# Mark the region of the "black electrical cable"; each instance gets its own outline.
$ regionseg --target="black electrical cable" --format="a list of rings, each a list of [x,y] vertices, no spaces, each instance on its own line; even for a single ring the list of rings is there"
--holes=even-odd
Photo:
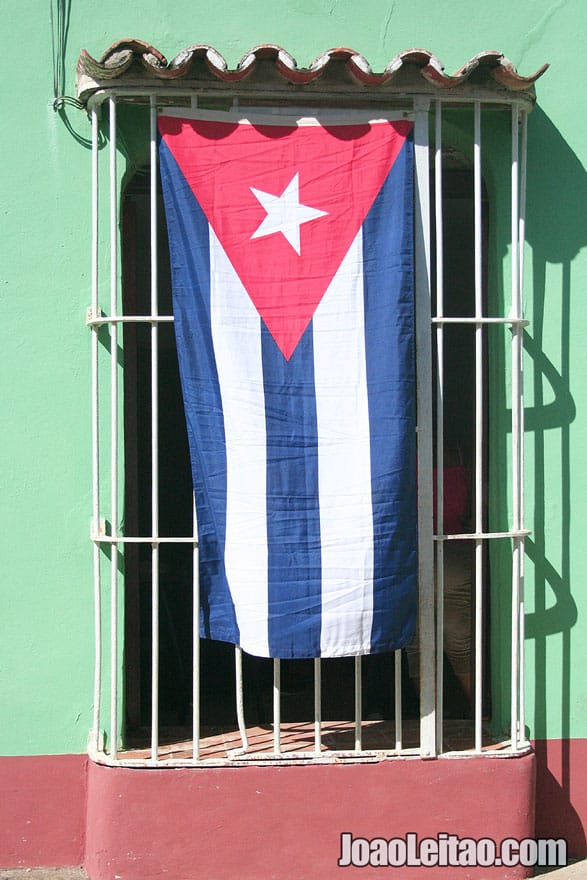
[[[69,12],[65,6],[66,0],[50,0],[50,17],[53,75],[53,92],[54,96],[53,105],[54,110],[61,110],[66,104],[79,108],[83,108],[83,104],[73,97],[64,94],[65,84],[65,53],[66,41],[69,19]],[[53,10],[56,2],[56,16]]]

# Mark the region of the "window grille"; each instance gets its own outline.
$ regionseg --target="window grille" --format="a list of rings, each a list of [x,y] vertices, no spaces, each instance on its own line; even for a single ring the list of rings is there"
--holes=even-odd
[[[221,733],[212,731],[202,714],[201,647],[198,632],[198,551],[196,511],[191,512],[191,534],[162,534],[160,519],[161,480],[159,450],[162,390],[159,376],[162,333],[169,331],[174,316],[161,308],[161,209],[157,171],[157,112],[166,105],[195,103],[194,90],[142,88],[99,91],[88,101],[92,127],[92,291],[87,323],[91,331],[93,472],[93,510],[91,536],[94,556],[95,650],[94,721],[89,752],[98,761],[133,766],[229,765],[254,760],[288,762],[342,760],[371,760],[404,755],[432,756],[464,752],[495,756],[515,754],[527,748],[524,715],[524,595],[523,424],[523,317],[522,306],[527,115],[532,103],[527,94],[482,92],[398,95],[396,108],[415,120],[415,240],[418,409],[419,633],[416,647],[389,658],[392,708],[388,720],[364,718],[365,658],[355,657],[349,681],[355,717],[332,720],[321,717],[327,695],[326,661],[311,661],[312,709],[308,717],[292,721],[282,719],[284,662],[272,660],[272,718],[265,727],[248,725],[249,707],[245,700],[250,663],[236,647],[233,662],[236,723]],[[121,190],[119,120],[129,104],[148,103],[149,307],[131,312],[122,294],[120,234]],[[169,548],[183,547],[190,559],[189,588],[192,592],[190,729],[169,738],[160,717],[160,635],[166,589],[162,558]],[[130,534],[122,503],[124,479],[124,327],[139,330],[148,339],[149,379],[150,524]],[[148,721],[150,743],[131,744],[124,735],[124,583],[132,553],[149,555],[150,601],[150,706]],[[467,338],[472,352],[473,423],[469,438],[472,507],[469,527],[445,528],[445,470],[456,450],[447,449],[446,366],[456,329]],[[460,314],[447,307],[446,251],[447,223],[445,184],[452,146],[444,131],[445,119],[457,113],[472,142],[472,261],[472,285]],[[472,621],[472,718],[453,727],[445,712],[444,654],[446,607],[446,558],[458,546],[471,556]],[[484,134],[503,113],[509,117],[508,181],[500,181],[500,192],[509,191],[511,276],[501,312],[486,297],[487,231],[484,190]],[[486,730],[488,560],[499,545],[502,559],[511,551],[510,578],[496,587],[511,598],[510,736],[493,739]],[[487,417],[488,399],[495,384],[510,379],[510,448],[492,479],[507,481],[510,510],[506,528],[492,531],[493,516],[488,509],[487,466],[496,467],[490,443],[495,433]],[[419,713],[415,722],[406,717],[406,681],[417,681]],[[488,375],[488,354],[510,349],[499,380]]]

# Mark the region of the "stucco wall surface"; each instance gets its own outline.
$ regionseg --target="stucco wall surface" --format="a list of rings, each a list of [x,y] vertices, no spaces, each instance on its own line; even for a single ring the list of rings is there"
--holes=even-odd
[[[529,122],[528,205],[526,270],[528,411],[527,513],[532,532],[527,560],[527,710],[533,738],[587,736],[587,648],[582,550],[587,512],[585,448],[587,444],[587,351],[582,338],[587,316],[587,189],[584,166],[587,150],[587,115],[579,64],[587,22],[587,7],[579,0],[476,3],[464,0],[439,5],[435,0],[366,0],[360,6],[347,0],[295,0],[269,5],[252,0],[211,5],[177,0],[173,3],[66,1],[65,92],[73,95],[75,62],[82,46],[97,58],[117,37],[145,38],[170,58],[191,43],[211,43],[234,65],[249,48],[264,41],[282,44],[304,66],[325,49],[344,44],[361,52],[378,71],[401,49],[420,45],[436,53],[451,73],[482,49],[501,49],[525,75],[549,61],[551,67],[537,85],[538,105]],[[90,128],[85,113],[67,105],[60,113],[53,109],[53,76],[49,3],[32,0],[4,11],[3,147],[0,250],[2,313],[0,471],[2,475],[2,547],[0,669],[0,753],[7,755],[83,752],[92,720],[92,548],[88,539],[91,505],[89,334],[83,323],[90,298]]]

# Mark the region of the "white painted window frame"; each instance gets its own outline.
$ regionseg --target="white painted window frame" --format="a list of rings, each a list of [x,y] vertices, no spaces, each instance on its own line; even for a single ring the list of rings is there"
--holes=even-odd
[[[401,652],[395,653],[395,742],[381,754],[365,751],[362,742],[361,657],[355,658],[355,748],[349,752],[324,752],[322,739],[320,659],[314,662],[314,752],[293,754],[283,748],[280,714],[280,662],[274,660],[272,749],[261,756],[261,760],[292,761],[364,760],[411,754],[432,757],[448,753],[443,749],[443,554],[447,540],[467,540],[475,546],[475,682],[474,741],[467,751],[494,757],[515,755],[527,749],[524,714],[524,546],[523,463],[523,319],[522,304],[528,102],[514,96],[500,101],[511,111],[511,282],[509,314],[498,317],[485,315],[482,284],[482,112],[493,100],[478,96],[472,98],[474,125],[475,283],[474,317],[445,317],[443,306],[442,122],[444,105],[456,102],[449,93],[438,98],[414,95],[416,224],[415,229],[417,371],[418,378],[419,566],[420,697],[420,748],[404,749],[402,729]],[[89,752],[96,761],[127,766],[179,766],[259,760],[259,753],[249,756],[243,700],[242,653],[235,648],[238,723],[242,745],[220,761],[202,758],[199,708],[198,555],[196,510],[191,538],[159,536],[158,412],[158,330],[162,323],[174,321],[172,316],[159,314],[157,290],[157,227],[159,207],[157,193],[157,111],[171,100],[163,91],[146,94],[150,109],[150,215],[151,303],[149,315],[127,315],[122,312],[119,266],[119,184],[117,166],[117,108],[126,98],[124,91],[112,90],[89,103],[92,131],[92,291],[87,323],[91,330],[93,506],[91,534],[94,558],[95,651],[94,718]],[[193,549],[193,750],[190,758],[173,759],[161,756],[158,706],[159,549],[162,543],[190,543]],[[475,503],[473,532],[460,535],[443,535],[443,444],[439,442],[433,463],[433,393],[437,399],[437,436],[443,437],[443,359],[444,329],[448,323],[473,324],[475,335]],[[152,509],[151,535],[126,535],[119,530],[120,466],[120,402],[119,327],[127,322],[150,324],[151,363]],[[151,544],[152,662],[151,744],[149,757],[136,758],[120,749],[120,713],[121,645],[119,552],[127,543]],[[483,748],[483,650],[484,552],[489,542],[506,541],[512,544],[511,619],[511,712],[510,739],[500,750]],[[489,323],[511,327],[511,521],[507,532],[488,532],[483,519],[483,482],[485,382],[484,330]],[[100,175],[106,173],[109,181],[109,241],[100,241]],[[107,326],[110,340],[109,384],[106,411],[101,401],[104,379],[98,333]],[[109,314],[101,310],[99,292],[103,283],[99,248],[109,247]],[[107,110],[109,150],[99,150],[100,114]],[[110,476],[109,503],[104,503],[100,468],[107,460]],[[436,470],[437,534],[433,534],[433,466]],[[109,727],[106,733],[102,723],[105,703],[109,705]],[[433,379],[432,370],[434,345],[440,367]],[[109,441],[104,441],[103,420],[109,421]],[[433,274],[436,278],[436,302],[431,301]],[[434,122],[433,144],[429,143],[430,121]],[[108,573],[103,560],[105,549],[110,557]],[[431,216],[431,188],[434,192],[435,213]],[[431,264],[432,240],[435,245],[435,266]],[[109,591],[109,610],[102,606]],[[430,185],[431,154],[434,176]]]

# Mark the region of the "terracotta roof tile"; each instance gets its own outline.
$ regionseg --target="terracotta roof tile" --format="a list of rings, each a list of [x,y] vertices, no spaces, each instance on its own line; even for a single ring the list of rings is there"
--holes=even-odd
[[[382,72],[375,73],[364,56],[349,48],[342,47],[330,49],[320,55],[306,67],[298,67],[296,60],[282,47],[272,44],[263,44],[255,47],[245,54],[234,68],[230,69],[222,55],[213,47],[206,45],[193,45],[183,49],[170,62],[152,45],[138,39],[122,39],[112,44],[98,61],[83,49],[78,61],[78,96],[86,101],[94,91],[115,86],[141,87],[150,84],[183,83],[190,86],[232,84],[236,86],[270,81],[278,86],[314,86],[320,89],[325,81],[353,89],[378,89],[405,84],[406,73],[422,85],[429,84],[436,91],[450,90],[469,85],[480,85],[500,91],[525,93],[533,97],[533,85],[546,69],[546,64],[530,76],[520,76],[512,62],[498,51],[482,51],[452,75],[445,74],[441,61],[428,50],[413,48],[401,52],[391,59]]]

